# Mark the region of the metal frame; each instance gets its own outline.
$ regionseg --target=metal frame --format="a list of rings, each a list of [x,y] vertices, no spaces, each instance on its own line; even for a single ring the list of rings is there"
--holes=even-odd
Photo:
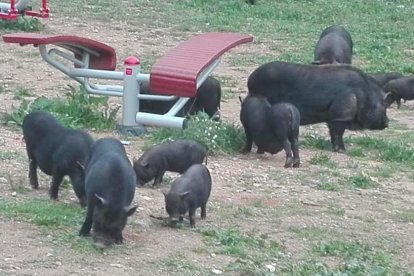
[[[47,4],[47,0],[42,0],[42,6],[39,10],[38,12],[29,10],[26,10],[27,7],[30,0],[10,0],[10,4],[2,2],[0,2],[0,19],[13,20],[17,20],[19,16],[19,14],[22,14],[35,17],[45,18],[49,18],[50,16],[50,11]]]
[[[174,96],[140,94],[140,83],[149,83],[150,75],[140,72],[140,62],[138,58],[131,56],[125,59],[123,71],[114,71],[89,69],[90,55],[99,56],[99,54],[88,48],[82,49],[81,58],[76,58],[74,52],[80,53],[77,51],[71,51],[67,45],[54,45],[48,49],[48,45],[42,44],[38,46],[42,58],[48,63],[84,86],[86,91],[91,94],[98,95],[123,97],[121,127],[131,128],[143,125],[178,128],[182,129],[187,127],[186,119],[181,117],[175,116],[187,102],[191,98]],[[168,112],[162,115],[142,112],[139,111],[139,100],[147,100],[170,101],[177,100]],[[200,73],[197,82],[197,88],[202,84],[211,73],[220,63],[222,57],[219,57]],[[100,79],[121,81],[123,85],[116,85],[100,84],[90,79]],[[56,49],[60,46],[65,50]],[[82,46],[76,46],[77,50]]]

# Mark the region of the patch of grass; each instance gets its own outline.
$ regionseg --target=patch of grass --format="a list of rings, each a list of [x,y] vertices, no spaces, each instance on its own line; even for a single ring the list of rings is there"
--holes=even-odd
[[[19,152],[15,151],[0,151],[0,160],[4,160],[3,161],[7,160],[11,160],[16,159],[16,158],[21,156],[21,154]]]
[[[206,113],[199,113],[196,115],[190,117],[189,125],[186,129],[158,128],[151,132],[148,137],[150,142],[145,145],[146,149],[150,146],[168,141],[172,141],[180,139],[191,139],[197,141],[205,146],[210,154],[233,153],[240,151],[244,144],[244,134],[243,130],[223,121],[215,121],[210,119]]]
[[[377,252],[368,246],[358,242],[346,242],[338,240],[328,242],[324,242],[320,243],[314,247],[313,252],[322,257],[326,257],[330,256],[344,259],[334,271],[341,273],[351,273],[351,275],[392,275],[393,267],[392,257],[388,254],[383,252]]]
[[[353,146],[355,147],[348,148],[346,152],[347,155],[353,157],[365,157],[365,155],[364,151],[361,147],[357,147]]]
[[[413,166],[414,164],[414,149],[402,140],[390,139],[386,140],[382,138],[362,137],[353,137],[353,138],[346,139],[355,144],[366,150],[371,151],[375,154],[375,157],[383,161],[392,162]]]
[[[351,186],[356,188],[365,189],[373,188],[377,186],[377,183],[373,181],[370,177],[363,175],[357,175],[355,176],[351,176],[347,178],[346,183]]]
[[[409,223],[414,223],[414,210],[410,209],[411,210],[405,210],[398,213],[398,217],[402,222]]]
[[[201,267],[201,265],[197,265],[191,261],[181,254],[172,254],[165,258],[160,261],[159,260],[159,265],[170,273],[172,272],[179,273],[179,275],[210,275],[210,274],[208,270]]]
[[[345,208],[344,208],[340,206],[335,204],[331,204],[326,208],[326,212],[335,216],[339,217],[343,217],[345,214]]]
[[[282,245],[275,241],[269,240],[266,235],[260,235],[255,231],[248,233],[243,233],[234,228],[228,229],[216,229],[208,227],[197,230],[205,237],[204,241],[207,245],[214,246],[216,253],[237,257],[248,262],[252,262],[256,265],[278,257],[283,248]]]
[[[323,150],[331,150],[332,148],[330,142],[320,136],[316,135],[305,135],[304,139],[301,144],[302,144],[303,147],[307,148]]]
[[[36,32],[40,31],[44,29],[44,25],[42,23],[38,18],[32,17],[18,16],[20,17],[16,20],[0,20],[0,30],[15,31],[25,31]]]
[[[65,125],[69,127],[97,130],[110,130],[115,128],[116,124],[116,115],[120,107],[114,108],[109,107],[107,97],[100,96],[98,97],[89,95],[82,87],[75,89],[74,87],[70,87],[70,91],[65,94],[65,98],[50,98],[42,97],[38,98],[33,101],[23,100],[18,108],[11,113],[5,116],[4,121],[9,125],[15,124],[21,126],[24,118],[28,114],[33,111],[40,110],[49,112]]]
[[[66,247],[72,248],[81,253],[100,252],[102,251],[94,246],[92,239],[88,238],[79,237],[78,232],[82,224],[84,217],[84,212],[80,206],[76,205],[59,202],[55,202],[50,200],[32,199],[31,200],[19,201],[14,201],[8,200],[0,201],[0,216],[6,217],[13,220],[23,221],[34,224],[38,226],[49,235],[52,234],[53,240],[56,245]]]
[[[330,168],[334,168],[336,167],[336,163],[332,160],[331,159],[327,154],[323,153],[319,153],[315,155],[309,160],[309,163],[315,165],[319,165],[324,166]]]
[[[22,88],[20,89],[19,89],[13,98],[13,99],[18,100],[22,100],[26,98],[27,97],[31,96],[31,95],[27,89]]]
[[[375,174],[376,176],[380,178],[389,178],[393,176],[398,169],[399,168],[397,168],[391,164],[389,165],[384,165],[377,168],[376,167]]]
[[[317,188],[320,190],[331,191],[338,191],[340,190],[337,184],[330,181],[322,180],[317,184]]]
[[[18,201],[0,201],[0,214],[7,217],[14,219],[18,218],[25,221],[52,229],[57,229],[61,227],[76,225],[82,220],[81,215],[82,213],[80,207],[68,204],[54,202],[50,200],[42,200],[32,199],[34,200]]]
[[[289,227],[289,231],[292,232],[298,236],[299,238],[309,240],[325,240],[327,236],[333,237],[332,236],[332,235],[336,235],[337,233],[330,229],[321,228],[317,227],[301,227],[291,226],[293,227]]]

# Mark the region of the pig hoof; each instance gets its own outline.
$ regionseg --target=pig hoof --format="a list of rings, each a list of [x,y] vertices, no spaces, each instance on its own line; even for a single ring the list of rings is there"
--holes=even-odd
[[[296,168],[300,167],[300,162],[295,163],[297,162],[295,162],[293,165],[294,168]]]
[[[39,189],[39,184],[35,182],[31,182],[30,184],[33,189]]]

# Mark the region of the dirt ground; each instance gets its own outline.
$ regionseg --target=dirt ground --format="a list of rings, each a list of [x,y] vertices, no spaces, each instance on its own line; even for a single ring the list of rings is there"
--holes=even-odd
[[[399,265],[409,271],[414,267],[414,236],[412,223],[396,219],[395,215],[404,210],[410,211],[414,199],[411,172],[401,173],[390,179],[378,180],[380,185],[375,189],[334,192],[318,190],[311,177],[321,173],[316,166],[309,163],[310,158],[317,154],[317,150],[301,149],[302,166],[298,169],[283,169],[284,154],[259,156],[255,154],[211,157],[208,166],[212,174],[213,188],[205,222],[197,219],[197,226],[227,227],[232,223],[248,231],[258,229],[276,240],[283,241],[286,252],[297,259],[304,246],[286,230],[291,226],[303,227],[322,226],[335,230],[347,237],[351,237],[381,245],[393,252]],[[162,192],[149,188],[139,188],[135,200],[139,205],[138,212],[132,216],[124,231],[125,245],[108,250],[101,254],[84,254],[56,243],[53,235],[32,224],[13,219],[0,218],[0,275],[174,275],[168,267],[157,265],[158,261],[179,253],[192,263],[209,271],[216,269],[223,271],[232,258],[224,255],[217,256],[208,252],[194,252],[203,245],[202,236],[194,230],[170,229],[148,215],[165,216]],[[70,21],[65,18],[56,17],[49,21],[44,33],[58,34],[62,32],[92,38],[112,46],[117,52],[119,70],[124,58],[130,55],[138,55],[144,64],[160,56],[180,41],[192,35],[191,33],[177,33],[168,29],[153,30],[120,24],[116,26],[95,22],[92,27],[75,18]],[[0,95],[0,112],[9,112],[20,103],[13,98],[16,92],[23,87],[36,96],[43,95],[53,97],[67,90],[67,85],[75,82],[42,60],[37,49],[30,46],[21,47],[0,42],[1,63],[0,68],[0,85],[5,89]],[[10,160],[0,160],[0,175],[10,174],[11,179],[0,177],[0,200],[15,198],[47,198],[48,176],[41,175],[41,190],[15,194],[10,183],[26,185],[28,169],[24,143],[21,139],[21,132],[0,125],[0,152],[15,152],[16,157]],[[262,214],[260,220],[251,217],[226,219],[221,210],[225,208],[248,206],[259,199],[269,208],[288,213],[291,207],[292,214],[275,216]],[[236,68],[227,63],[226,56],[214,74],[233,80],[234,86],[223,88],[236,93],[244,93],[247,76],[257,65]],[[347,155],[324,152],[337,163],[342,174],[367,171],[377,167],[381,169],[380,163],[359,161]],[[239,100],[235,97],[222,102],[223,120],[239,124]],[[392,110],[388,115],[410,129],[414,128],[412,112]],[[241,55],[245,53],[267,51],[263,43],[254,47],[250,45],[242,45],[230,51],[227,55]],[[130,158],[139,156],[143,140],[136,138],[126,148]],[[301,129],[301,135],[316,133],[326,137],[326,128],[322,124]],[[62,193],[61,201],[77,203],[73,192]],[[333,217],[327,210],[333,207],[344,210],[345,216]],[[91,133],[96,137],[118,135],[114,133]],[[374,226],[367,230],[367,220],[375,220]],[[119,99],[110,99],[114,103],[119,103]],[[372,135],[376,132],[365,132]]]

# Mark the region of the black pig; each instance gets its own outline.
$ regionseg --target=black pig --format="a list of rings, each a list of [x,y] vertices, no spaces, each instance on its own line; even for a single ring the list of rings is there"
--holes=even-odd
[[[120,141],[112,138],[103,138],[96,141],[92,149],[91,156],[86,168],[85,184],[87,199],[87,214],[79,234],[83,236],[89,235],[91,229],[93,224],[93,237],[97,246],[102,247],[106,247],[114,243],[118,244],[123,243],[122,231],[127,223],[127,218],[135,212],[137,207],[131,205],[135,193],[136,179],[134,171],[123,146]]]
[[[171,184],[171,188],[167,194],[164,193],[166,210],[169,215],[171,222],[175,222],[179,221],[182,222],[184,216],[188,211],[191,227],[195,227],[195,213],[197,208],[201,206],[201,219],[206,219],[206,205],[211,192],[212,183],[211,176],[208,169],[204,165],[196,164],[190,167],[182,176],[178,178]]]
[[[207,113],[211,118],[216,119],[220,119],[221,84],[218,80],[210,76],[203,83],[197,90],[197,94],[195,98],[190,99],[185,105],[178,113],[177,115],[183,117],[187,115],[193,115],[200,111]],[[140,111],[158,114],[164,114],[169,111],[175,102],[176,101],[167,101],[145,100],[140,100]],[[151,92],[147,83],[141,83],[140,86],[140,94],[154,94]]]
[[[409,100],[413,100],[414,98],[414,78],[413,76],[409,76],[407,77],[403,77],[391,80],[387,82],[384,86],[385,93],[386,92],[390,92],[390,96],[387,99],[386,105],[389,106],[395,101],[397,102],[397,107],[400,108],[402,98],[404,101]]]
[[[192,164],[201,164],[206,158],[207,153],[205,147],[196,141],[190,140],[176,140],[178,141],[167,142],[154,146],[145,152],[139,159],[134,161],[134,169],[136,173],[138,185],[142,185],[154,179],[153,186],[158,186],[162,181],[165,172],[168,171],[177,172],[181,174],[185,172]]]
[[[385,98],[386,94],[378,82],[360,70],[349,65],[328,65],[320,66],[298,64],[276,61],[262,65],[249,76],[248,83],[249,94],[265,96],[271,104],[283,102],[289,102],[296,106],[300,113],[300,125],[305,125],[323,122],[327,123],[329,129],[333,151],[344,152],[345,148],[343,141],[343,136],[345,129],[355,130],[360,129],[374,129],[378,130],[386,128],[389,120],[386,114]]]
[[[84,167],[89,157],[90,151],[93,141],[90,135],[83,131],[71,129],[64,126],[54,117],[48,113],[40,111],[30,112],[24,119],[22,127],[29,161],[29,175],[30,185],[37,190],[39,186],[37,174],[37,166],[46,174],[52,176],[52,180],[49,193],[52,199],[57,200],[59,187],[65,175],[69,175],[74,190],[82,206],[85,206],[85,200]]]
[[[315,47],[314,54],[314,64],[331,64],[338,63],[351,64],[352,60],[353,42],[351,36],[347,30],[341,26],[335,25],[327,28],[323,31]]]
[[[299,135],[300,115],[298,110],[294,105],[287,103],[279,103],[272,105],[263,97],[259,95],[249,95],[243,100],[240,115],[240,119],[243,125],[246,136],[246,144],[242,151],[244,153],[250,152],[252,147],[253,141],[257,146],[257,154],[268,152],[274,155],[284,149],[286,154],[285,168],[292,167],[299,167],[300,163],[299,152],[299,144],[298,139]]]

